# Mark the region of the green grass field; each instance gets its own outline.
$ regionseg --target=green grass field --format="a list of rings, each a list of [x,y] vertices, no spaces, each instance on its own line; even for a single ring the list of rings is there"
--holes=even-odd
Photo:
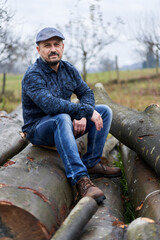
[[[110,72],[96,73],[92,74],[88,74],[87,81],[88,85],[92,88],[95,83],[99,82],[103,83],[105,87],[107,92],[113,101],[128,107],[134,108],[138,110],[144,110],[148,105],[153,104],[160,104],[160,78],[156,78],[152,79],[149,77],[155,75],[155,69],[142,69],[144,70],[124,71],[120,71],[120,79],[127,81],[123,84],[107,83],[116,79],[116,74],[114,71]],[[10,112],[16,108],[20,104],[21,100],[21,82],[23,75],[19,75],[7,74],[6,79],[6,92],[5,96],[1,96],[2,86],[2,80],[3,76],[0,73],[0,111],[3,110]],[[136,79],[140,79],[135,82],[130,82],[126,80],[132,79]],[[147,76],[147,80],[140,81],[141,78]]]

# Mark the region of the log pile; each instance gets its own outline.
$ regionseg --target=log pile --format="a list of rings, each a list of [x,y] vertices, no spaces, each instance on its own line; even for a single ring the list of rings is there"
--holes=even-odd
[[[127,226],[124,222],[124,202],[122,198],[121,183],[119,178],[115,179],[99,178],[92,181],[105,192],[106,199],[102,205],[98,206],[94,200],[89,198],[84,198],[76,204],[76,189],[70,185],[70,182],[66,179],[63,165],[59,155],[56,150],[51,150],[29,144],[21,133],[22,118],[21,113],[21,106],[10,115],[1,111],[0,122],[1,135],[0,142],[0,164],[3,165],[0,169],[0,240],[26,240],[30,239],[39,240],[67,240],[78,239],[82,240],[113,239],[124,240],[141,239],[160,239],[160,228],[159,224],[160,220],[160,181],[159,177],[160,173],[160,151],[158,147],[160,140],[159,123],[160,125],[160,109],[157,105],[152,105],[142,112],[127,108],[114,103],[108,96],[102,85],[96,85],[94,91],[97,104],[106,104],[110,106],[113,112],[113,120],[110,133],[113,135],[106,143],[104,149],[103,154],[107,159],[109,165],[113,165],[113,160],[117,162],[117,153],[116,146],[120,144],[125,172],[129,190],[129,196],[135,210],[137,218]],[[81,156],[86,152],[87,134],[81,138],[77,140],[77,143]]]
[[[160,228],[159,224],[160,220],[160,177],[160,167],[159,169],[160,150],[159,146],[160,140],[160,107],[157,105],[152,105],[148,107],[142,112],[137,111],[114,103],[109,97],[102,84],[96,84],[94,91],[97,104],[106,104],[111,107],[113,114],[113,119],[110,132],[115,137],[123,144],[121,148],[124,167],[129,190],[130,199],[135,209],[137,219],[131,223],[129,225],[123,239],[127,240],[136,239],[144,240],[155,239],[160,239]]]

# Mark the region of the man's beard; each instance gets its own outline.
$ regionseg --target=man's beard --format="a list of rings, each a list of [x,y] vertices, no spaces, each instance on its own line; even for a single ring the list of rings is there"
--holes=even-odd
[[[46,61],[49,66],[55,66],[61,61],[59,60],[55,61]]]
[[[47,62],[49,66],[56,66],[60,61],[61,60],[56,60],[54,61],[45,61]],[[48,56],[48,57],[56,55],[58,56],[60,55],[56,52],[51,52]]]

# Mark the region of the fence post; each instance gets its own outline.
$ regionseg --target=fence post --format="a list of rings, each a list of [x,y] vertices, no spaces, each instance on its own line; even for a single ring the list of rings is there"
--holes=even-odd
[[[6,78],[6,73],[3,73],[3,79],[2,88],[2,92],[1,92],[3,96],[5,92]]]

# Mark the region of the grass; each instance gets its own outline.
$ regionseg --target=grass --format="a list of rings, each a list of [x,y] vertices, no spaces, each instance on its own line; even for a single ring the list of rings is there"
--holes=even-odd
[[[88,73],[87,80],[88,85],[92,88],[95,83],[99,82],[103,83],[105,87],[108,94],[113,101],[122,105],[142,111],[149,105],[153,103],[158,105],[160,101],[160,78],[151,79],[150,76],[153,76],[155,73],[155,69],[141,69],[143,70],[125,71],[120,71],[120,78],[126,81],[125,83],[121,84],[117,84],[113,83],[108,84],[110,80],[116,79],[116,74],[114,71],[110,72],[106,72],[89,74]],[[21,101],[21,82],[23,75],[19,75],[9,74],[6,75],[6,93],[2,98],[1,94],[2,84],[2,80],[3,76],[0,73],[0,110],[4,110],[10,112],[18,106]],[[140,82],[140,78],[145,76],[149,79]],[[139,80],[132,82],[127,81],[129,79],[135,79],[138,78]]]
[[[108,94],[112,100],[119,104],[142,111],[148,106],[152,104],[159,104],[160,102],[160,77],[159,79],[155,79],[144,81],[139,82],[139,81],[133,83],[117,84],[105,85],[105,88]]]
[[[94,85],[96,82],[100,82],[104,84],[108,83],[109,81],[117,79],[117,76],[115,71],[108,71],[110,72],[93,73],[87,75],[87,83],[91,85]],[[134,70],[120,71],[120,79],[126,81],[130,79],[136,79],[147,76],[151,76],[156,74],[156,70],[152,68],[153,69],[144,69]],[[159,71],[160,73],[160,70]]]
[[[6,112],[10,112],[13,110],[20,104],[21,100],[21,82],[23,75],[6,74],[6,85],[5,92],[4,96],[1,95],[2,87],[3,76],[4,75],[0,74],[0,111],[3,110],[8,111]]]

